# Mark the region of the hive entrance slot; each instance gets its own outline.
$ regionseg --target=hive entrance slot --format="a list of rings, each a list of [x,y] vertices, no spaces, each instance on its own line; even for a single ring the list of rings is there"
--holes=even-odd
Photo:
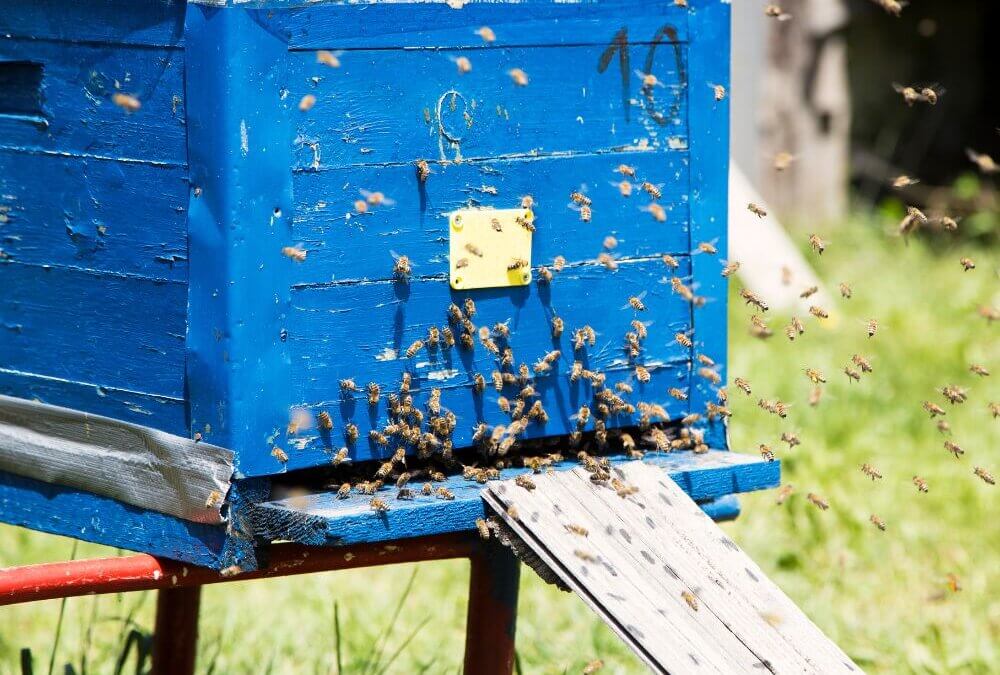
[[[42,64],[28,61],[0,61],[0,117],[20,119],[41,125],[46,122],[44,114],[42,92],[43,70]]]

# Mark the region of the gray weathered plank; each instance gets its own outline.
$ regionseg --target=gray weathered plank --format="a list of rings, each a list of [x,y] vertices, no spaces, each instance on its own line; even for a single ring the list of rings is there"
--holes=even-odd
[[[614,466],[611,475],[639,491],[621,498],[612,487],[594,485],[583,468],[532,477],[537,489],[529,491],[510,481],[491,483],[483,497],[504,520],[656,672],[735,672],[812,673],[861,672],[848,656],[832,643],[694,503],[662,470],[638,461]],[[585,537],[568,531],[567,525],[580,525],[589,532]],[[696,598],[698,609],[693,609],[681,595],[685,590]],[[579,558],[578,551],[595,556],[592,561]]]

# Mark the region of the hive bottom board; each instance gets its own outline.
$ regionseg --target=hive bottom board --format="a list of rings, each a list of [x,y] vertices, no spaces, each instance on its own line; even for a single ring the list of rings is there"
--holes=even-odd
[[[132,507],[112,499],[0,472],[0,520],[16,525],[218,569],[234,563],[228,554],[229,539],[224,527],[203,525]],[[369,506],[370,497],[353,494],[348,499],[337,499],[334,490],[252,505],[245,520],[261,542],[286,540],[315,545],[338,545],[381,541],[473,529],[475,520],[484,516],[484,504],[479,494],[482,486],[456,475],[434,487],[446,486],[454,495],[453,501],[420,496],[411,501],[395,500],[395,488],[378,494],[391,506],[387,513],[375,513]],[[752,456],[714,450],[698,455],[686,452],[647,455],[646,461],[667,471],[680,487],[716,520],[734,519],[740,510],[735,494],[774,487],[780,483],[780,462],[767,462]],[[526,471],[522,469],[507,469],[501,475],[506,480]],[[566,461],[555,469],[574,467],[576,462]],[[612,462],[628,461],[621,456],[612,458]]]

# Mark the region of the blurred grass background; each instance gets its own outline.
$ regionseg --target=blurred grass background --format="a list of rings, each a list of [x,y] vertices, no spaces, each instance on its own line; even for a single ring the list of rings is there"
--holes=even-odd
[[[755,390],[749,399],[731,387],[733,448],[753,453],[761,442],[772,446],[784,464],[784,480],[796,489],[785,505],[775,505],[773,491],[743,497],[744,516],[725,527],[807,614],[870,673],[1000,673],[1000,599],[997,578],[1000,556],[999,491],[972,475],[974,464],[1000,475],[1000,420],[991,419],[987,401],[1000,401],[1000,325],[976,315],[979,306],[1000,307],[1000,258],[994,238],[900,240],[886,234],[895,216],[891,207],[881,216],[866,216],[819,232],[830,244],[823,256],[808,255],[833,293],[841,280],[853,285],[854,297],[831,308],[837,325],[827,330],[808,317],[806,334],[790,344],[781,332],[789,317],[767,317],[776,335],[765,341],[747,335],[749,311],[734,297],[731,303],[730,375],[747,377]],[[337,673],[336,605],[339,618],[342,673],[455,673],[461,668],[468,573],[463,562],[443,562],[211,586],[203,592],[199,671],[207,673]],[[593,658],[604,658],[607,673],[645,672],[639,663],[576,597],[547,586],[524,569],[517,638],[521,673],[576,673]],[[55,661],[55,672],[113,672],[129,630],[151,630],[154,594],[68,599]],[[31,648],[36,673],[47,673],[60,613],[60,600],[0,609],[0,673],[19,673],[20,650]],[[74,544],[65,539],[0,525],[0,566],[67,559]],[[968,452],[958,461],[943,449],[943,438],[920,405],[927,398],[944,404],[955,441]],[[809,407],[805,366],[820,369],[829,381],[819,407]],[[841,372],[854,352],[869,356],[876,371],[854,384]],[[969,388],[969,402],[959,406],[945,405],[935,390],[947,383]],[[756,408],[759,395],[795,404],[783,421]],[[863,462],[875,464],[885,478],[874,484],[858,470]],[[830,501],[831,509],[823,513],[804,500],[810,490]],[[796,431],[803,444],[790,451],[778,440],[782,431]],[[77,557],[116,554],[111,550],[81,543]],[[967,369],[975,361],[995,372],[991,378],[977,378]],[[928,480],[930,492],[920,495],[910,481],[915,473]],[[976,259],[978,269],[963,274],[958,259],[966,255]],[[868,341],[864,321],[879,318],[879,335]],[[949,591],[945,579],[950,572],[960,578],[961,591]],[[881,533],[867,521],[874,512],[888,523]],[[805,230],[794,233],[805,249]],[[134,672],[134,655],[123,672]]]

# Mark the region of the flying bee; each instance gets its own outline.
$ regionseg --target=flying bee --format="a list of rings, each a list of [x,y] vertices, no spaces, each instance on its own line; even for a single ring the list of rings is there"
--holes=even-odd
[[[405,354],[406,358],[413,358],[424,348],[425,344],[423,340],[419,339],[415,341],[406,349]]]
[[[971,258],[967,257],[962,257],[959,261],[964,271],[968,271],[972,270],[976,268],[976,264]]]
[[[793,324],[790,324],[785,327],[784,331],[786,336],[790,341],[794,341],[798,335]]]
[[[866,373],[870,373],[874,371],[869,360],[863,356],[859,354],[854,354],[852,357],[852,363],[853,363],[860,368],[861,372]]]
[[[820,371],[809,368],[805,368],[805,374],[813,384],[827,383],[825,379]]]
[[[369,503],[370,508],[374,511],[378,513],[382,513],[386,512],[390,509],[387,503],[381,499],[377,497],[373,497]]]
[[[404,255],[397,255],[393,254],[395,260],[393,269],[393,273],[396,278],[404,282],[408,280],[412,273],[412,266],[408,257]]]
[[[602,252],[597,256],[597,261],[607,269],[610,271],[616,271],[618,268],[618,263],[611,255],[606,252]]]
[[[789,168],[796,158],[791,154],[785,151],[783,151],[776,154],[772,164],[774,169],[779,172],[787,170]]]
[[[684,391],[678,388],[670,388],[667,393],[674,398],[681,401],[687,400],[688,396]]]
[[[750,322],[753,328],[760,333],[769,333],[770,331],[767,325],[759,315],[755,314],[751,316]]]
[[[784,442],[788,444],[790,450],[802,443],[796,434],[791,432],[783,432],[780,437],[782,442]]]
[[[921,101],[925,102],[931,105],[936,105],[939,97],[944,92],[929,86],[921,88],[919,93]]]
[[[790,484],[783,486],[777,491],[775,503],[778,505],[782,505],[794,491],[794,486]]]
[[[815,407],[819,404],[822,396],[822,388],[816,385],[811,392],[809,397],[808,402],[810,406]]]
[[[388,447],[390,440],[386,434],[382,433],[375,429],[371,429],[369,433],[369,438],[372,442],[381,447]]]
[[[583,222],[590,222],[592,218],[592,212],[591,207],[587,205],[584,205],[579,208],[580,220]]]
[[[942,416],[946,414],[946,411],[935,403],[928,401],[923,401],[922,405],[925,410],[930,414],[931,418],[938,416]]]
[[[875,514],[871,514],[870,518],[870,522],[881,531],[886,531],[886,525],[885,521]]]
[[[342,447],[334,456],[332,460],[332,465],[336,466],[344,462],[349,460],[348,454],[349,454],[348,448]]]
[[[306,260],[308,252],[300,247],[298,246],[293,247],[291,246],[286,246],[281,249],[282,255],[298,263],[304,262]]]
[[[673,256],[664,254],[661,258],[664,264],[671,269],[675,269],[679,266],[679,262]]]
[[[845,366],[844,371],[845,375],[848,375],[849,381],[860,381],[861,375],[859,371],[850,367],[851,366]]]
[[[775,458],[774,454],[772,450],[768,445],[764,444],[760,444],[759,448],[761,456],[764,460],[769,462],[773,462]]]
[[[942,433],[950,433],[951,428],[949,423],[945,420],[939,419],[936,424],[937,429]]]
[[[821,319],[825,319],[829,318],[829,313],[821,307],[815,305],[809,306],[809,312],[814,316]]]
[[[805,289],[801,292],[799,297],[804,299],[808,298],[818,292],[819,289],[818,286],[812,286]]]
[[[898,18],[901,14],[903,8],[906,3],[898,0],[874,0],[874,2],[883,8],[888,13]]]
[[[877,480],[882,479],[882,474],[872,465],[868,463],[863,463],[860,468],[862,473],[871,479],[873,482]]]
[[[997,173],[1000,169],[998,165],[990,155],[983,153],[979,153],[971,149],[966,148],[966,153],[968,157],[978,168],[982,173],[989,174]]]
[[[916,207],[912,206],[907,206],[907,213],[901,221],[898,230],[899,234],[904,236],[916,230],[918,227],[927,223],[928,219],[924,213]]]
[[[661,188],[648,181],[643,181],[639,186],[649,195],[651,199],[656,200],[661,198],[662,196]]]
[[[677,343],[683,347],[688,348],[692,347],[693,343],[689,337],[683,333],[677,332],[674,337]]]
[[[713,384],[718,384],[721,382],[721,378],[717,372],[707,367],[703,367],[698,370],[698,375],[707,380]]]
[[[754,203],[750,202],[747,207],[749,211],[760,218],[764,218],[767,214],[766,210]]]
[[[988,407],[994,419],[1000,417],[1000,403],[994,402],[989,402]]]
[[[499,408],[503,413],[509,414],[511,410],[510,404],[509,400],[505,397],[501,396],[502,397],[498,397],[497,402]]]
[[[841,294],[843,298],[848,299],[852,298],[852,289],[847,283],[841,282],[839,285],[839,289]]]
[[[824,511],[829,509],[829,503],[818,495],[811,492],[807,494],[807,499],[818,508]]]
[[[725,86],[718,84],[710,84],[711,89],[712,87],[714,100],[717,102],[724,100],[726,96],[726,90]]]
[[[478,29],[474,32],[486,43],[491,43],[495,41],[496,37],[495,33],[489,26],[483,26]]]
[[[425,160],[421,159],[416,162],[416,172],[419,182],[425,183],[432,172],[429,163]]]
[[[989,471],[984,468],[976,466],[978,467],[974,467],[974,474],[986,483],[990,485],[995,485],[995,480],[993,476]]]
[[[523,70],[519,68],[514,68],[507,72],[516,86],[527,86],[529,82],[528,74]]]
[[[333,429],[333,424],[332,419],[330,415],[327,411],[322,411],[317,414],[317,418],[318,424],[320,428],[328,431]]]
[[[764,13],[766,17],[774,18],[779,21],[787,21],[793,17],[784,11],[778,6],[774,4],[767,4],[764,9]]]
[[[956,459],[958,459],[966,452],[960,446],[950,440],[946,440],[943,444],[946,450],[952,454],[953,454]]]
[[[781,283],[786,286],[790,285],[792,281],[792,270],[788,267],[783,265],[781,268]]]
[[[721,276],[728,278],[728,277],[737,272],[740,268],[740,263],[737,261],[730,261],[725,264],[723,269],[721,272]]]
[[[989,376],[990,372],[983,366],[978,364],[971,364],[969,368],[970,372],[977,375],[982,377]]]
[[[902,96],[905,103],[909,106],[911,106],[922,99],[916,88],[909,86],[905,86],[897,83],[893,83],[892,86],[894,90]]]
[[[138,111],[141,107],[141,101],[136,97],[126,93],[120,92],[115,92],[111,98],[112,102],[127,113],[133,113]]]
[[[768,311],[769,307],[760,297],[748,289],[744,287],[740,292],[741,297],[744,299],[746,304],[754,306],[764,312]]]
[[[717,248],[714,243],[708,242],[700,242],[697,247],[697,251],[708,254],[713,255],[717,254]]]
[[[919,180],[906,175],[901,175],[894,178],[891,183],[893,188],[900,189],[911,186],[920,182]]]
[[[954,385],[947,385],[940,390],[941,394],[952,404],[957,404],[964,403],[967,399],[967,395],[966,390]]]
[[[651,377],[649,371],[644,367],[638,364],[635,368],[635,374],[636,378],[639,382],[644,384],[649,382]]]
[[[994,321],[1000,321],[1000,309],[984,305],[977,308],[977,314],[988,321],[988,323],[992,323]]]
[[[826,246],[826,242],[819,237],[818,235],[814,234],[810,234],[808,241],[811,248],[819,254],[821,255],[825,250]]]
[[[913,476],[912,482],[917,488],[919,492],[924,493],[928,493],[929,489],[928,483],[922,478],[918,476]]]
[[[534,207],[534,198],[530,195],[526,195],[521,197],[520,202],[521,208],[530,209]]]
[[[667,213],[663,206],[653,201],[641,210],[647,211],[657,222],[667,222]]]
[[[734,384],[748,396],[750,396],[752,392],[750,384],[746,379],[740,377],[736,377],[733,381]]]
[[[876,319],[872,318],[867,321],[867,333],[869,338],[874,337],[878,329],[878,323]]]

